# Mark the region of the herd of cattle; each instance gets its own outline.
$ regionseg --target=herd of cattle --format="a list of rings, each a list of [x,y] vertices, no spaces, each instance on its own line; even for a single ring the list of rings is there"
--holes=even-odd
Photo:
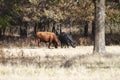
[[[36,36],[38,43],[38,47],[41,41],[42,42],[46,42],[44,43],[49,42],[48,48],[50,48],[50,46],[52,43],[55,47],[56,48],[59,46],[61,46],[61,48],[66,47],[72,46],[74,49],[76,46],[76,44],[74,40],[73,40],[71,35],[64,32],[60,32],[59,34],[54,32],[36,32]]]

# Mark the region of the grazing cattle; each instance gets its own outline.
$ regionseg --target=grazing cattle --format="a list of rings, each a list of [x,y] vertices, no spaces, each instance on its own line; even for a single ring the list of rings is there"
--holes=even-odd
[[[55,26],[53,26],[52,31],[53,32],[57,35],[61,43],[61,48],[65,47],[63,46],[67,47],[72,46],[74,49],[76,47],[76,43],[73,41],[72,36],[64,32],[63,33],[60,25],[60,33],[58,33],[58,32],[55,28]]]
[[[54,43],[52,44],[56,47],[54,48],[57,48],[59,44],[59,40],[55,33],[51,32],[36,32],[36,36],[38,40],[38,45],[39,47],[39,43],[42,42],[49,42],[48,48],[50,48],[51,43]]]
[[[65,33],[66,32],[62,32],[58,35],[59,37],[59,39],[61,43],[61,47],[62,49],[64,45],[65,47],[68,46],[66,47],[72,46],[74,49],[76,46],[76,45],[72,38],[72,36]]]

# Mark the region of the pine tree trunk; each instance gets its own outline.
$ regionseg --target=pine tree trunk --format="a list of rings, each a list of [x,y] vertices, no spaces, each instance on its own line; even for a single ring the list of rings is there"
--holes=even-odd
[[[105,0],[95,0],[95,37],[94,48],[93,53],[100,53],[98,54],[102,53],[105,53]]]

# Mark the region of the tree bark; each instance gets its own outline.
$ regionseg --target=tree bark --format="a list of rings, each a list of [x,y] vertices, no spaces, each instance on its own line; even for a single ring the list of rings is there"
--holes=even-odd
[[[27,31],[27,37],[33,39],[35,35],[34,36],[35,32],[35,26],[38,26],[34,24],[36,23],[30,22],[29,21],[27,28],[28,26]]]
[[[85,22],[84,31],[84,37],[87,37],[88,35],[88,21]]]
[[[98,54],[105,53],[106,52],[105,47],[105,0],[95,0],[95,35],[94,48],[93,53],[100,53]]]
[[[2,35],[2,29],[0,27],[0,39]]]
[[[92,39],[96,38],[95,37],[95,21],[92,21]]]

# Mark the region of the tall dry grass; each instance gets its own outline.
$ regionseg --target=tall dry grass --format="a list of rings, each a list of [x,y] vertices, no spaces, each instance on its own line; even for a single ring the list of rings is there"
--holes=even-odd
[[[95,68],[89,69],[83,66],[68,68],[46,68],[44,67],[40,68],[33,66],[30,65],[29,67],[27,66],[14,66],[8,65],[6,66],[1,66],[0,71],[0,80],[119,80],[120,76],[119,77],[120,73],[120,72],[119,68],[106,68],[108,69],[102,68]]]
[[[91,46],[80,46],[82,47],[73,48],[69,47],[71,48],[62,49],[60,48],[56,49],[38,48],[33,49],[23,48],[2,48],[2,52],[0,60],[0,80],[119,80],[120,76],[120,46],[108,46],[106,47],[107,53],[105,54],[92,54],[93,47]]]

